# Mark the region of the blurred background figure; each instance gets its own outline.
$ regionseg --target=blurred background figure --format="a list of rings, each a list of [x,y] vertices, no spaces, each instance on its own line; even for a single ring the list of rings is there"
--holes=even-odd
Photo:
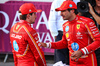
[[[68,1],[66,0],[54,0],[52,3],[50,11],[48,23],[50,31],[56,42],[57,41],[58,41],[62,39],[63,31],[62,27],[63,23],[67,21],[68,20],[63,20],[60,14],[60,11],[58,12],[55,11],[56,8],[60,7],[60,6],[63,2],[64,1]],[[68,66],[69,64],[69,52],[68,48],[64,49],[55,49],[54,56],[54,61],[55,63],[59,61],[63,61],[62,62],[67,64]],[[81,1],[79,0],[73,0],[77,5],[77,2]]]

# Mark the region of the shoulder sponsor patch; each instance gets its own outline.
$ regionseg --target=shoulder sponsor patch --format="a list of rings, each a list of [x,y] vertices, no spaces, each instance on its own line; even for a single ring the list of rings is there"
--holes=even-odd
[[[96,23],[93,22],[90,22],[89,25],[92,26]]]
[[[14,39],[13,43],[13,47],[16,52],[18,52],[19,48],[17,43]]]
[[[69,30],[69,26],[66,26],[65,31],[68,32]]]

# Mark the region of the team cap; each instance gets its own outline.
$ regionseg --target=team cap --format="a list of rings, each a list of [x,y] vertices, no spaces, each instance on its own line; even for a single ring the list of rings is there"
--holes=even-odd
[[[33,4],[31,3],[26,3],[20,6],[22,7],[19,8],[19,12],[20,10],[22,15],[27,14],[34,12],[41,12],[43,10],[37,10]]]
[[[62,11],[68,9],[77,9],[77,5],[72,1],[64,1],[60,7],[55,9],[55,11]]]

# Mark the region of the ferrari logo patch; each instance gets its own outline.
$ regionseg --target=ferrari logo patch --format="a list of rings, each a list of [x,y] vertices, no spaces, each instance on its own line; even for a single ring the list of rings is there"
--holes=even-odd
[[[18,29],[20,25],[17,25],[16,30]]]
[[[80,24],[77,24],[76,28],[77,27],[78,30],[80,28]]]

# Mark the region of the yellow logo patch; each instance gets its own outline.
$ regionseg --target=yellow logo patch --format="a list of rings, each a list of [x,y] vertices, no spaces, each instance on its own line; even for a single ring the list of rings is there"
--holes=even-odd
[[[20,25],[17,25],[16,30],[18,29]]]
[[[69,37],[69,33],[66,33],[66,37],[68,38]]]
[[[80,24],[77,24],[76,28],[77,27],[78,30],[80,28]]]

